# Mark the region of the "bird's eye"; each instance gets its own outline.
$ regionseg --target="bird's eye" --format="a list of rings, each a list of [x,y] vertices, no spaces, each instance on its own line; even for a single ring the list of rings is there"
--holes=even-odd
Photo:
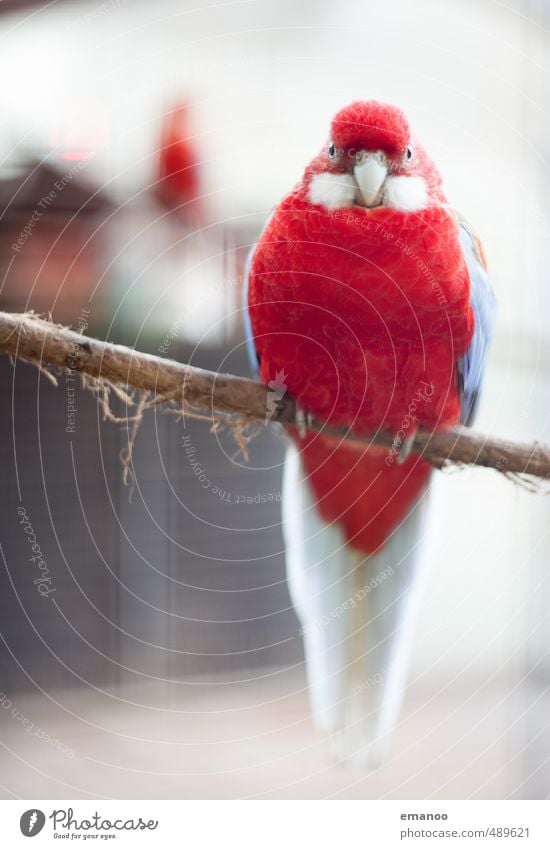
[[[410,162],[412,160],[413,156],[413,151],[412,147],[408,146],[406,150],[405,158],[406,162]]]
[[[335,157],[336,151],[335,145],[334,142],[331,142],[328,148],[328,154],[331,159]]]

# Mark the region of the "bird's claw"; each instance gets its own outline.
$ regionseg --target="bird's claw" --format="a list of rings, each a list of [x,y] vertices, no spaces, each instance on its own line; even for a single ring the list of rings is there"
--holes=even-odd
[[[309,413],[305,409],[300,407],[296,407],[295,422],[298,432],[299,437],[303,440],[306,436],[311,417]]]
[[[398,454],[396,460],[397,464],[403,464],[407,460],[411,453],[415,440],[417,432],[417,428],[415,427],[408,436],[405,437],[400,446]]]

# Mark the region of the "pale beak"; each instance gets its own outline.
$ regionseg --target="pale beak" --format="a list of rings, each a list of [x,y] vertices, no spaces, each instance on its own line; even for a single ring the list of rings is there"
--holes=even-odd
[[[371,152],[366,151],[361,153],[361,161],[354,167],[353,171],[355,179],[358,185],[360,200],[365,207],[374,207],[382,204],[382,188],[388,172],[388,166],[386,157],[381,151]]]

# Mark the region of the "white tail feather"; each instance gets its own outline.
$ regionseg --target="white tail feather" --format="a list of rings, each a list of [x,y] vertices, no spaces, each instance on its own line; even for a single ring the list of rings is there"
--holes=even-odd
[[[428,507],[427,492],[378,553],[368,556],[347,545],[341,529],[337,524],[328,525],[320,516],[304,473],[298,451],[291,445],[287,454],[283,484],[283,529],[287,550],[287,574],[290,594],[299,619],[304,640],[308,681],[313,714],[317,726],[329,733],[335,757],[373,766],[377,766],[384,754],[389,735],[397,720],[405,686],[412,635],[427,557],[424,539],[429,537],[426,526]]]

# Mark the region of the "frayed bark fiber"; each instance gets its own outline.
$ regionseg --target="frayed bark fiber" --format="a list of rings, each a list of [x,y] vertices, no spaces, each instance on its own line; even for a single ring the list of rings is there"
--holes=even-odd
[[[268,394],[269,388],[250,380],[232,375],[215,373],[89,337],[43,319],[32,313],[16,314],[0,312],[0,352],[32,363],[55,382],[55,369],[68,369],[81,374],[86,386],[96,391],[106,419],[131,423],[127,468],[131,462],[131,451],[142,415],[148,409],[162,405],[182,415],[208,420],[214,429],[226,424],[233,430],[242,451],[246,454],[246,444],[259,426],[269,421],[311,430],[355,443],[364,451],[370,444],[394,448],[395,437],[392,433],[360,434],[331,427],[298,409],[293,398],[286,395],[274,405]],[[494,469],[538,491],[543,481],[550,478],[550,446],[537,442],[521,443],[485,435],[462,426],[436,432],[417,430],[408,448],[436,467],[476,465]],[[113,415],[109,399],[112,392],[131,410],[127,418]]]

